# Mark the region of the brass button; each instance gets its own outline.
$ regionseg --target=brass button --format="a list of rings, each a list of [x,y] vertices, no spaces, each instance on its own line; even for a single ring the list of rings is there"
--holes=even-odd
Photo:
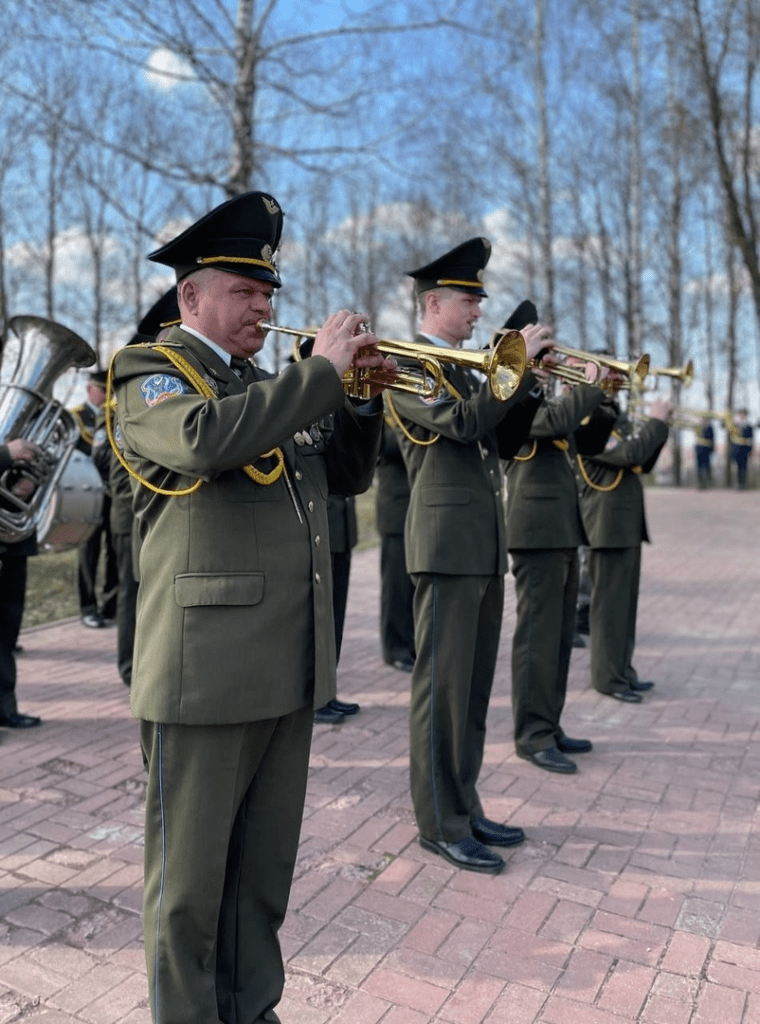
[[[315,583],[318,584],[321,582],[321,578],[319,573],[316,573],[314,579],[315,577]]]
[[[296,480],[299,481],[302,479],[303,475],[301,470],[299,469],[300,470],[296,470],[295,475]]]
[[[317,534],[314,539],[314,545],[319,548],[321,541],[321,537]]]
[[[307,505],[309,512],[313,512],[314,510],[314,505],[313,501],[308,501],[308,507]]]

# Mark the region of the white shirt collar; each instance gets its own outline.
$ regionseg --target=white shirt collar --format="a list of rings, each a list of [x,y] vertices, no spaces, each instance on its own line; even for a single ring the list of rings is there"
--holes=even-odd
[[[442,347],[452,347],[447,342],[440,338],[434,335],[432,335],[426,332],[420,331],[419,334],[424,337],[429,339],[432,343]]]
[[[212,349],[224,361],[227,366],[231,366],[231,354],[199,332],[183,323],[180,323],[181,329],[192,335]]]

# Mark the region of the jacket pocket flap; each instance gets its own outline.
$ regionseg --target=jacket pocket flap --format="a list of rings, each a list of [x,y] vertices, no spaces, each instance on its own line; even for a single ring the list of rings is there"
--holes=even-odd
[[[471,499],[470,489],[465,487],[439,486],[434,487],[425,487],[421,494],[423,501],[426,505],[462,505],[469,504]]]
[[[262,600],[264,589],[264,573],[204,573],[202,574],[184,574],[175,576],[175,600],[180,607],[226,605],[255,605]]]

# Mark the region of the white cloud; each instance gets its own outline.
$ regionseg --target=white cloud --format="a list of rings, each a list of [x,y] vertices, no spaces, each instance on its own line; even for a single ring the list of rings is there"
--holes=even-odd
[[[164,91],[168,91],[184,84],[195,82],[196,77],[191,66],[185,59],[165,48],[161,47],[154,50],[147,61],[145,73],[148,82],[157,89]]]

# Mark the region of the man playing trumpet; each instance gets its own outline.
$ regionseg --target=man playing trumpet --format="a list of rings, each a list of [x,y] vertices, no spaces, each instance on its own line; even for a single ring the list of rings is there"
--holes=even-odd
[[[641,703],[643,693],[652,689],[654,682],[640,680],[633,664],[641,559],[641,542],[649,540],[641,475],[652,470],[668,437],[671,406],[665,399],[653,402],[648,414],[634,432],[613,399],[609,404],[617,418],[610,441],[604,451],[589,457],[579,456],[581,513],[589,544],[588,566],[592,589],[590,611],[591,673],[593,686],[599,692],[628,703]]]
[[[411,679],[410,738],[410,787],[422,847],[457,867],[478,872],[499,872],[505,861],[488,847],[509,847],[524,841],[523,830],[487,819],[476,788],[484,750],[487,712],[495,669],[503,611],[504,577],[507,565],[498,427],[509,433],[510,417],[522,408],[522,400],[537,381],[528,372],[510,401],[498,401],[484,381],[462,365],[443,363],[447,386],[436,398],[393,393],[392,404],[400,430],[399,441],[409,474],[411,492],[405,530],[406,566],[415,583],[414,606],[416,658]],[[410,274],[421,313],[418,342],[456,350],[470,337],[481,312],[484,270],[492,249],[487,239],[473,238]],[[547,333],[538,326],[524,335],[529,358],[548,343]]]
[[[222,204],[149,258],[175,269],[182,322],[161,343],[126,347],[116,355],[112,369],[117,405],[116,447],[133,475],[134,501],[140,536],[140,582],[131,695],[133,713],[141,720],[142,751],[149,774],[146,802],[144,927],[151,1011],[160,1024],[210,1024],[217,1021],[274,1022],[285,978],[277,934],[285,914],[296,856],[305,794],[313,711],[335,696],[335,656],[326,496],[330,488],[349,495],[369,487],[378,452],[383,413],[379,401],[349,407],[340,378],[351,365],[393,369],[374,349],[375,335],[356,333],[365,316],[341,309],[316,334],[312,357],[289,366],[276,378],[250,362],[266,341],[261,321],[270,316],[273,291],[281,284],[274,258],[282,227],[282,211],[273,196],[251,191]],[[330,435],[315,425],[332,415]]]
[[[507,532],[517,599],[517,619],[512,648],[512,705],[516,754],[547,771],[571,775],[578,768],[570,755],[588,752],[593,748],[590,740],[568,737],[559,723],[564,706],[574,630],[579,574],[578,548],[586,543],[571,460],[575,454],[575,433],[585,419],[604,401],[605,393],[598,385],[610,372],[597,363],[580,364],[579,381],[588,378],[589,383],[577,383],[556,399],[543,396],[525,442],[507,465]],[[523,317],[535,324],[539,315],[531,302]],[[555,371],[562,374],[564,364],[559,364]]]

